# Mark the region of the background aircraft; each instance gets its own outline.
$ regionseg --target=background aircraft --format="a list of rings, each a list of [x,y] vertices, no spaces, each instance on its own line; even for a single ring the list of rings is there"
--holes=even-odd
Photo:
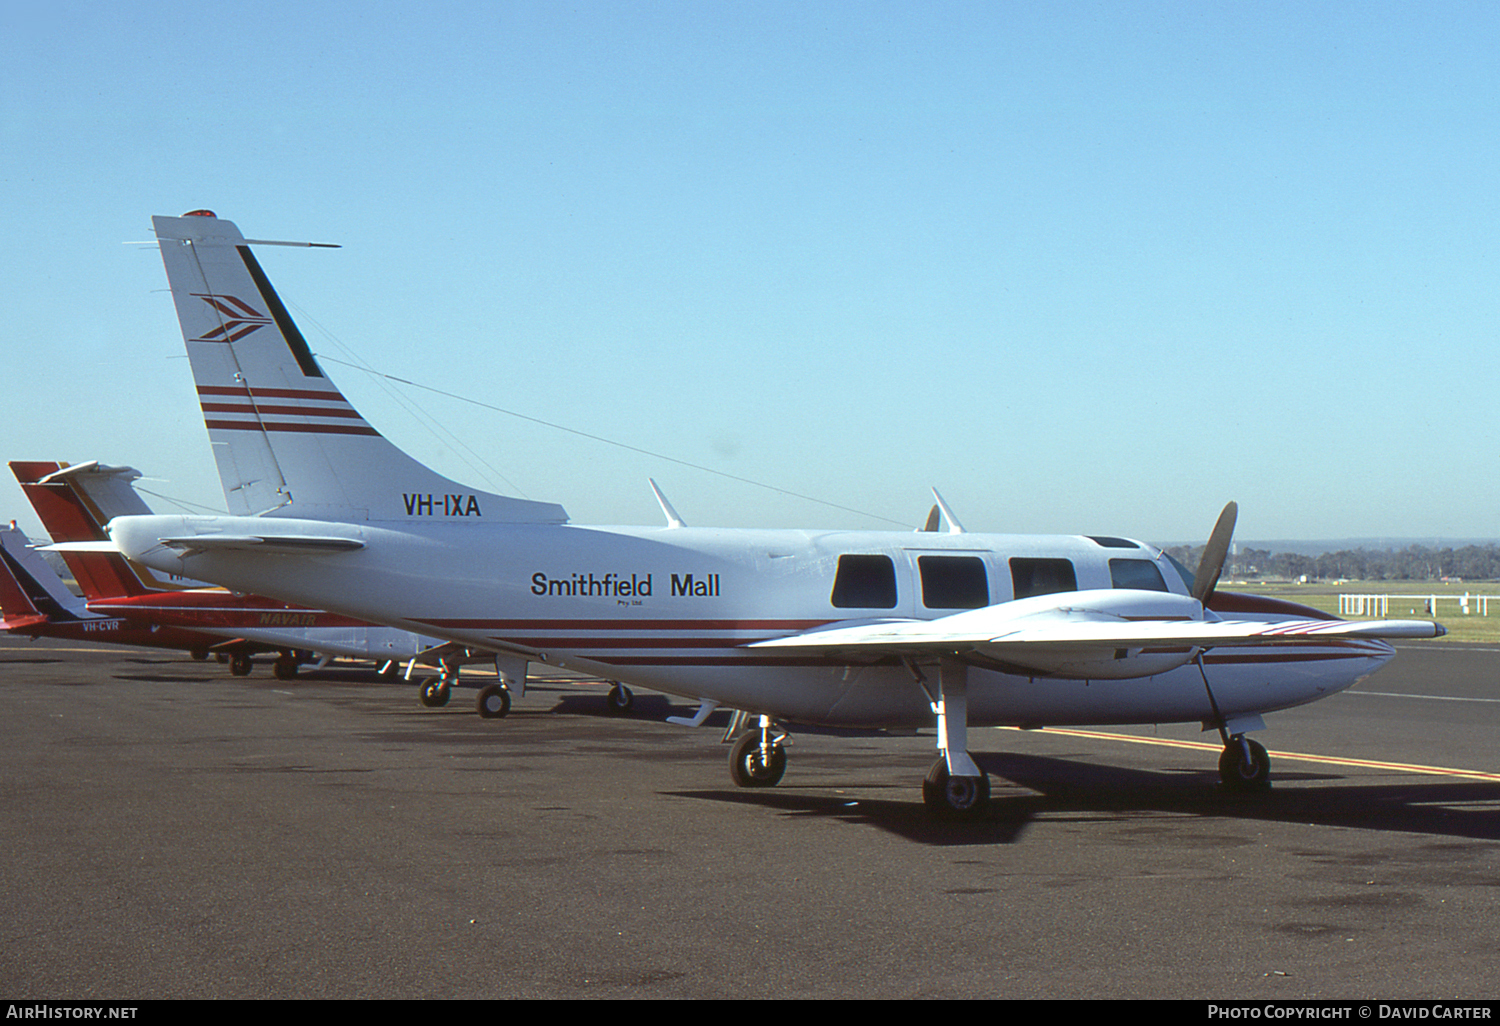
[[[12,523],[0,529],[0,630],[33,638],[50,638],[187,651],[202,660],[213,646],[234,646],[237,639],[208,633],[168,628],[137,617],[92,613]]]
[[[1224,737],[1221,778],[1230,787],[1265,787],[1269,771],[1265,749],[1244,736],[1264,726],[1261,714],[1325,697],[1374,672],[1395,654],[1385,638],[1436,636],[1443,629],[1421,620],[1348,624],[1286,604],[1240,597],[1216,604],[1215,587],[1232,534],[1235,506],[1225,508],[1195,575],[1152,546],[1115,536],[972,535],[950,518],[947,533],[697,529],[670,514],[665,528],[585,527],[571,524],[561,506],[474,491],[430,470],[391,445],[353,408],[323,372],[236,226],[205,211],[154,222],[231,517],[116,517],[107,530],[121,552],[149,565],[490,649],[504,681],[522,681],[527,660],[614,678],[702,701],[700,718],[717,705],[739,710],[730,773],[743,786],[775,784],[787,765],[779,719],[837,726],[937,727],[939,757],[923,786],[924,801],[941,814],[973,815],[988,802],[988,778],[967,753],[967,726],[1201,721]]]
[[[399,675],[399,662],[407,661],[409,676],[416,665],[437,666],[442,675],[420,683],[422,704],[435,708],[447,704],[463,663],[486,661],[492,656],[432,638],[262,596],[239,594],[174,576],[164,579],[122,557],[108,542],[103,526],[111,517],[152,513],[132,485],[141,475],[133,468],[100,465],[96,460],[72,466],[55,462],[11,461],[10,468],[77,579],[93,612],[234,638],[215,647],[229,653],[231,670],[236,676],[251,673],[253,651],[276,651],[275,676],[290,680],[309,653],[325,661],[334,656],[376,661],[389,678]],[[481,697],[477,710],[484,717],[504,715],[509,703],[493,694]],[[606,699],[611,713],[629,711],[633,695],[617,684]]]

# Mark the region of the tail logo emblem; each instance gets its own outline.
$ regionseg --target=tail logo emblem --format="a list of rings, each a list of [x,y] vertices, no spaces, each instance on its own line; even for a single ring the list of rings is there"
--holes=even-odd
[[[246,302],[236,297],[207,294],[192,294],[205,301],[219,316],[221,325],[191,341],[234,343],[262,327],[272,323],[271,319]]]

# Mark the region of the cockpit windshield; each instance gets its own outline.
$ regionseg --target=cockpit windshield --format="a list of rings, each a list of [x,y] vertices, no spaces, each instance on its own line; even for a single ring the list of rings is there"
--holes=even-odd
[[[1195,582],[1195,573],[1189,569],[1178,560],[1169,554],[1163,551],[1162,554],[1178,573],[1182,580],[1189,594],[1191,595]]]

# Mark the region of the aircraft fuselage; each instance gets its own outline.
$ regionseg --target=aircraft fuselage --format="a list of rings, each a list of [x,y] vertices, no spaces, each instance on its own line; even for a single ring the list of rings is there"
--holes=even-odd
[[[934,722],[930,698],[908,667],[893,659],[857,661],[744,648],[751,642],[809,631],[828,623],[897,618],[930,619],[1043,591],[1107,589],[1155,572],[1162,590],[1185,596],[1186,584],[1157,549],[1121,539],[939,533],[604,527],[547,524],[336,522],[273,517],[117,517],[109,532],[122,551],[156,569],[209,580],[430,635],[690,698],[806,723],[849,726],[920,726]],[[972,724],[1044,725],[1215,720],[1199,667],[1191,665],[1124,680],[1065,679],[976,667],[971,672],[967,713]],[[1246,716],[1309,702],[1347,687],[1389,661],[1394,649],[1379,640],[1330,640],[1326,644],[1212,649],[1203,659],[1222,717]],[[258,535],[345,539],[361,548],[276,555],[245,549],[183,546],[183,538]]]

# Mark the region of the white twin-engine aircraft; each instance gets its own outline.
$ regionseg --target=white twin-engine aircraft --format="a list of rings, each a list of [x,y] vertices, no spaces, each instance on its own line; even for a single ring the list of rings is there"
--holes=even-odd
[[[1300,605],[1214,592],[1229,543],[1236,507],[1226,507],[1195,575],[1150,545],[1115,537],[966,534],[940,500],[924,531],[906,532],[709,529],[687,527],[658,491],[667,524],[659,527],[593,527],[571,524],[561,506],[475,491],[416,463],[371,427],[324,374],[236,226],[206,211],[153,221],[232,516],[128,516],[111,520],[108,533],[120,552],[153,568],[492,650],[504,688],[522,689],[528,661],[581,671],[699,701],[698,724],[718,705],[734,710],[731,774],[739,786],[773,786],[786,770],[784,720],[835,727],[936,727],[939,756],[923,786],[927,806],[945,815],[974,815],[988,804],[989,778],[968,754],[967,725],[1035,726],[1200,721],[1223,737],[1222,781],[1231,788],[1264,788],[1269,780],[1266,750],[1243,735],[1264,727],[1261,714],[1324,698],[1372,674],[1395,654],[1387,639],[1438,636],[1444,628],[1426,621],[1344,622]]]

